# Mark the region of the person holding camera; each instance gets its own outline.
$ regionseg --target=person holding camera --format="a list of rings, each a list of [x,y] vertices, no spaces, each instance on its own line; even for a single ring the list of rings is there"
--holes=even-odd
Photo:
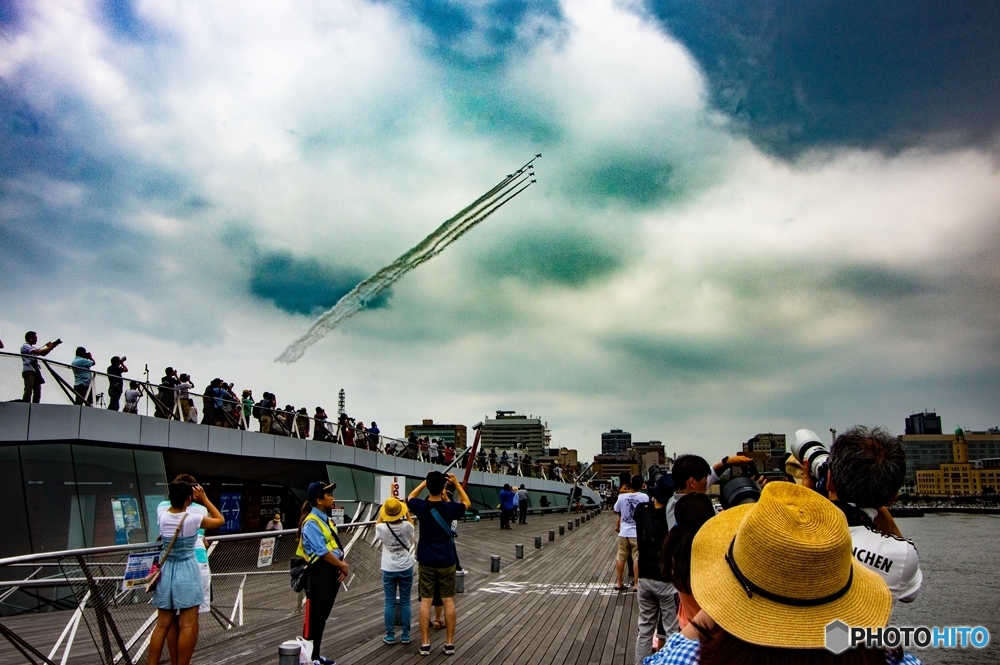
[[[883,577],[890,590],[894,601],[911,602],[916,598],[923,581],[916,549],[912,542],[903,537],[888,511],[905,478],[906,454],[901,442],[884,429],[857,426],[839,435],[828,454],[828,459],[824,459],[825,450],[814,432],[802,429],[797,431],[793,452],[804,457],[802,461],[804,468],[803,485],[814,490],[821,479],[825,482],[827,496],[846,517],[852,538],[854,558]]]
[[[673,528],[676,523],[674,512],[676,504],[683,496],[692,493],[706,494],[709,487],[715,483],[723,472],[730,466],[750,465],[753,459],[741,455],[727,456],[713,466],[709,466],[708,462],[702,457],[695,455],[682,455],[674,463],[672,469],[672,477],[677,490],[667,503],[666,512],[668,528]]]
[[[93,374],[91,369],[95,364],[92,354],[87,351],[84,347],[77,347],[74,358],[71,365],[74,376],[74,391],[77,396],[75,402],[78,405],[84,405],[91,406],[93,403],[93,395],[90,388],[93,378]]]
[[[109,402],[107,410],[118,411],[120,407],[120,400],[124,390],[122,375],[129,370],[125,364],[126,356],[112,356],[111,363],[106,372],[109,380],[108,396]]]
[[[416,556],[418,564],[418,586],[420,599],[419,622],[422,640],[419,652],[422,656],[430,656],[430,622],[431,606],[436,593],[442,599],[445,615],[446,641],[443,648],[444,655],[455,655],[454,637],[456,624],[455,598],[458,557],[454,539],[456,535],[451,526],[452,521],[464,518],[466,510],[471,507],[471,501],[454,473],[446,475],[438,471],[430,471],[425,479],[408,495],[407,502],[410,511],[417,518],[420,529]],[[447,500],[446,487],[454,490],[461,501],[457,502]],[[427,499],[417,498],[426,487],[429,495]]]
[[[20,352],[23,362],[23,369],[22,374],[24,385],[24,389],[22,401],[40,403],[41,387],[44,382],[37,356],[45,356],[63,342],[61,339],[48,342],[41,347],[37,347],[38,338],[36,332],[29,331],[24,335],[25,342],[20,348]]]

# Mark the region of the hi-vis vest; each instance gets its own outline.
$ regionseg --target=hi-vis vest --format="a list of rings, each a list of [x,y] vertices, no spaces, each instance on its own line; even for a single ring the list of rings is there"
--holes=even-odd
[[[337,531],[334,523],[322,520],[311,511],[306,517],[303,523],[303,531],[308,521],[313,521],[317,523],[323,535],[328,551],[332,552],[337,549],[339,549],[339,545],[334,535]],[[313,556],[311,557],[305,554],[303,546],[303,539],[300,538],[295,555],[307,560],[311,563],[320,557]]]

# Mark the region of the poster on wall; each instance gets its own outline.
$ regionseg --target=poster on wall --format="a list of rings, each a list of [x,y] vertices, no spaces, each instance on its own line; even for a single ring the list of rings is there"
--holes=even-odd
[[[240,518],[242,494],[238,493],[224,493],[220,495],[220,511],[225,520],[224,525],[219,529],[219,533],[232,533],[240,531]]]
[[[345,522],[345,509],[341,508],[335,508],[331,510],[331,518],[337,526],[342,526]]]
[[[379,476],[379,495],[375,498],[379,504],[384,503],[388,498],[393,497],[400,500],[404,500],[405,476]]]
[[[125,523],[122,505],[120,499],[112,499],[111,502],[113,518],[115,530],[115,545],[128,544],[128,539],[127,532],[125,528]]]

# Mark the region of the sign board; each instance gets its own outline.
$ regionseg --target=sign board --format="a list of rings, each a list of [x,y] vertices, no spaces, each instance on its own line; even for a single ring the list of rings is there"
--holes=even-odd
[[[133,552],[128,554],[125,572],[122,584],[122,591],[124,592],[134,588],[143,588],[145,578],[148,574],[153,564],[159,556],[159,551],[152,552]]]
[[[220,510],[225,520],[225,524],[219,529],[219,533],[228,533],[239,532],[241,523],[240,518],[242,494],[238,493],[220,494]]]
[[[257,564],[257,568],[267,567],[271,565],[273,560],[276,538],[274,537],[270,537],[266,538],[262,538],[260,542]]]
[[[393,497],[401,500],[405,500],[405,476],[379,476],[379,494],[377,498],[378,503],[384,503],[388,498]]]
[[[345,509],[341,508],[333,508],[330,515],[333,521],[338,527],[343,525],[345,522]]]

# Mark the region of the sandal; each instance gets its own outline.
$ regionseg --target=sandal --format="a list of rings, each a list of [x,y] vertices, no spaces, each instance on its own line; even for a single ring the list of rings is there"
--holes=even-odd
[[[434,620],[432,625],[435,630],[440,630],[445,628],[446,627],[444,622],[436,620]]]
[[[421,656],[429,656],[431,651],[431,644],[422,644],[419,648],[419,652]]]
[[[454,644],[444,644],[443,649],[444,654],[449,656],[455,654],[455,648]]]

